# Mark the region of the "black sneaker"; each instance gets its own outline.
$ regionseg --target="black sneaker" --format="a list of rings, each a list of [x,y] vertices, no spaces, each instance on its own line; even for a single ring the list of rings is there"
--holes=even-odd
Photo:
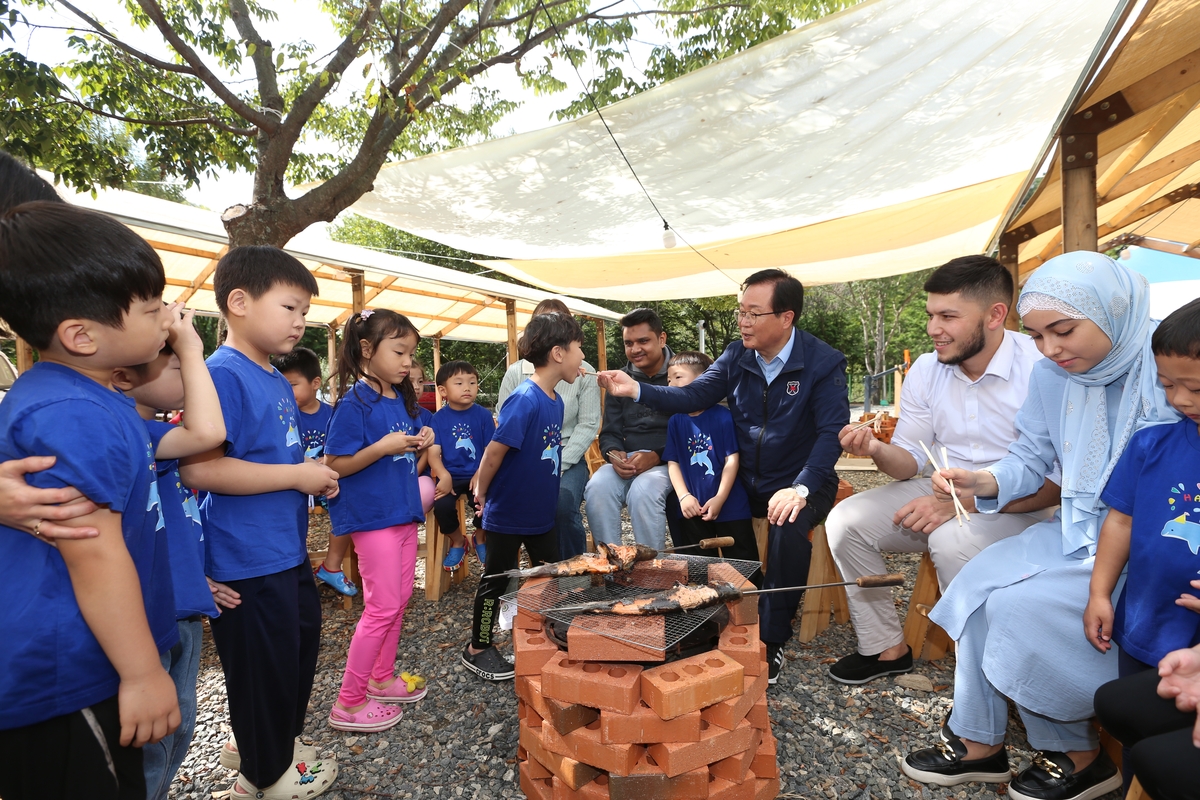
[[[828,671],[831,678],[840,683],[854,685],[863,684],[880,677],[911,672],[913,668],[913,659],[911,647],[906,654],[897,659],[881,661],[878,655],[866,656],[856,652],[841,659],[831,666]]]
[[[769,677],[768,684],[775,685],[784,662],[783,644],[767,643],[767,656],[769,671]]]
[[[1035,753],[1032,765],[1020,773],[1009,786],[1009,796],[1017,800],[1092,800],[1120,788],[1122,784],[1121,774],[1107,754],[1102,749],[1095,760],[1076,774],[1072,760],[1063,752],[1045,751]]]
[[[954,737],[947,741],[939,741],[935,747],[912,752],[900,761],[900,767],[907,776],[917,781],[944,786],[951,786],[974,781],[980,782],[1003,783],[1010,780],[1011,774],[1006,748],[1002,747],[997,753],[982,759],[966,760],[967,748],[960,738]]]
[[[463,651],[461,659],[464,666],[484,679],[490,681],[500,681],[513,679],[515,675],[514,666],[501,655],[495,647],[489,647],[477,654],[471,655],[469,645]]]

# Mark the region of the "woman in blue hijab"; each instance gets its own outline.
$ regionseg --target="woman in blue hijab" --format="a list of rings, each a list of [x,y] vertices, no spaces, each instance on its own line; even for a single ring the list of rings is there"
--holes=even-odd
[[[981,513],[994,513],[1012,500],[1036,492],[1057,461],[1062,467],[1061,507],[1054,517],[984,550],[960,572],[930,616],[958,642],[953,707],[938,746],[910,753],[901,763],[904,773],[917,780],[947,786],[970,781],[1008,782],[1011,776],[1005,746],[1009,698],[1017,704],[1032,747],[1038,750],[1032,765],[1010,782],[1009,795],[1017,800],[1087,800],[1121,787],[1121,777],[1109,758],[1100,752],[1092,719],[1095,689],[1117,676],[1117,659],[1094,650],[1083,636],[1081,619],[1086,606],[1099,529],[1107,509],[1100,498],[1105,482],[1133,433],[1141,427],[1178,420],[1158,381],[1149,339],[1157,322],[1150,320],[1146,278],[1097,253],[1073,251],[1048,261],[1026,283],[1017,306],[1024,324],[1046,358],[1033,369],[1027,398],[1016,420],[1019,435],[1004,459],[981,472],[952,469],[934,475],[935,490],[948,498],[948,478],[961,498],[973,495]]]

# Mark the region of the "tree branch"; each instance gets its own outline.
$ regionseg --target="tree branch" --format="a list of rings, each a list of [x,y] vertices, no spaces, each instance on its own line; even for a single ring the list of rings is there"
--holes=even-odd
[[[256,133],[255,129],[237,128],[215,117],[206,117],[176,120],[154,120],[129,117],[108,112],[102,109],[90,106],[73,98],[60,96],[58,102],[34,107],[36,108],[51,107],[57,105],[69,105],[77,107],[89,113],[126,123],[156,127],[183,127],[197,125],[210,125],[234,135],[250,137]]]
[[[254,45],[255,50],[251,58],[255,68],[261,105],[282,114],[284,104],[278,88],[276,68],[272,56],[272,46],[270,42],[263,40],[254,25],[248,8],[244,0],[228,0],[231,17],[237,30],[244,40]]]
[[[113,46],[138,59],[148,65],[165,71],[196,76],[195,70],[187,65],[176,64],[159,59],[141,51],[123,42],[110,32],[98,21],[66,0],[60,0],[60,4],[65,7],[78,17],[88,23],[99,36]]]
[[[199,56],[179,35],[171,26],[156,0],[137,0],[138,4],[154,23],[164,37],[193,69],[196,76],[202,81],[236,114],[254,125],[261,131],[273,133],[279,128],[279,121],[271,115],[255,109],[224,85],[211,71]]]

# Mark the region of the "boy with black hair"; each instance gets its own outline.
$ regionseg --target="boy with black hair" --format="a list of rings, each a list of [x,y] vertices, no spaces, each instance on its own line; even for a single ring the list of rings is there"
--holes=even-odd
[[[110,217],[58,203],[37,202],[17,206],[0,219],[0,317],[39,352],[39,362],[17,379],[0,408],[0,461],[49,454],[57,459],[50,469],[27,476],[36,488],[75,486],[99,509],[61,524],[98,529],[96,538],[56,540],[57,549],[34,535],[0,525],[6,548],[0,572],[0,626],[6,640],[0,654],[0,741],[7,762],[0,774],[0,796],[7,798],[145,798],[142,745],[159,740],[178,727],[180,716],[174,684],[160,663],[160,655],[178,642],[162,512],[156,497],[152,444],[134,405],[111,385],[114,367],[153,360],[163,345],[175,307],[161,302],[166,279],[160,260],[145,241]]]
[[[317,396],[323,382],[319,356],[307,347],[295,347],[291,352],[272,357],[271,362],[292,387],[299,418],[301,443],[306,459],[322,460],[328,426],[332,415],[332,407]],[[316,579],[328,585],[340,594],[354,597],[358,592],[356,585],[347,578],[342,570],[342,562],[350,544],[348,537],[331,537],[325,559],[315,572]],[[314,497],[310,495],[308,501],[310,510],[317,503],[327,511],[328,504],[324,497]]]
[[[487,532],[489,545],[484,571],[475,599],[470,642],[461,655],[462,664],[487,681],[509,680],[515,675],[512,664],[498,653],[491,640],[499,601],[506,588],[506,581],[488,577],[517,567],[520,548],[523,543],[533,565],[558,560],[558,542],[554,533],[560,473],[561,438],[564,404],[553,388],[561,381],[572,382],[581,375],[583,331],[574,317],[555,313],[533,316],[519,342],[520,355],[534,365],[534,375],[519,386],[505,401],[492,441],[487,445],[475,480],[474,497],[477,510],[483,514],[482,529]]]
[[[438,482],[433,510],[441,532],[449,536],[452,543],[442,566],[449,571],[456,569],[465,557],[465,533],[459,530],[459,522],[456,508],[458,496],[471,491],[471,485],[480,465],[480,457],[491,441],[496,428],[491,412],[475,403],[479,388],[477,371],[468,361],[450,361],[441,366],[435,377],[439,396],[446,403],[433,417],[432,426],[435,433],[435,445],[430,448],[430,463]],[[479,539],[475,543],[476,554],[482,564],[486,562],[486,540]]]
[[[1102,653],[1119,643],[1118,670],[1122,678],[1153,667],[1170,652],[1200,644],[1200,508],[1200,428],[1200,300],[1194,300],[1163,319],[1150,339],[1159,378],[1171,405],[1185,417],[1174,424],[1147,427],[1135,432],[1108,480],[1101,500],[1110,507],[1100,531],[1084,622],[1086,637]],[[1123,571],[1127,578],[1114,613],[1111,598]]]
[[[240,770],[229,796],[271,798],[311,797],[326,791],[337,773],[336,761],[316,761],[316,750],[299,744],[316,668],[321,616],[318,594],[307,560],[307,495],[335,496],[338,475],[322,464],[304,457],[292,388],[270,361],[270,356],[290,352],[302,336],[311,297],[318,293],[315,278],[298,260],[275,247],[235,247],[220,260],[214,274],[215,297],[229,328],[226,342],[207,360],[221,403],[227,434],[225,445],[180,463],[185,485],[208,493],[200,507],[207,542],[206,573],[241,595],[242,603],[211,622],[211,629],[223,669],[236,748],[227,743],[221,761]]]
[[[663,455],[681,510],[676,546],[698,544],[702,539],[728,536],[735,540],[735,545],[723,549],[723,557],[756,561],[759,557],[748,497],[738,475],[740,463],[736,434],[731,411],[718,403],[706,410],[673,415],[668,422],[667,442]],[[699,351],[684,351],[673,356],[668,363],[668,386],[686,387],[714,363],[711,357]]]

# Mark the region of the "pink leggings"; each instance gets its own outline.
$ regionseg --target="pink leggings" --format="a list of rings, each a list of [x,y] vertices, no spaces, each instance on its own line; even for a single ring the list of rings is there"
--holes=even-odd
[[[382,684],[395,676],[394,668],[405,609],[413,593],[418,540],[417,525],[413,523],[372,531],[350,533],[358,557],[364,597],[364,610],[358,623],[348,651],[347,663],[338,700],[346,708],[365,703],[368,677]]]

